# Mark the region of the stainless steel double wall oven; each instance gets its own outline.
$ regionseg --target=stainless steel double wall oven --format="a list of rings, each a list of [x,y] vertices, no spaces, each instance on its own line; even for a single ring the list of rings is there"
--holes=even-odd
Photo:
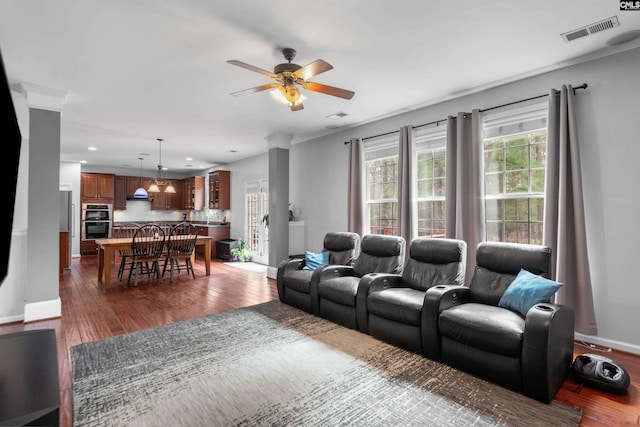
[[[88,204],[86,203],[82,205],[82,240],[89,240],[101,238],[107,238],[111,237],[112,213],[112,204]]]

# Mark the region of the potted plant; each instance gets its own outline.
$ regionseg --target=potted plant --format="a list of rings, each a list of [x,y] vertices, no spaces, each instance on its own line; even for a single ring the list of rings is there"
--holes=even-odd
[[[293,212],[291,208],[291,203],[289,203],[288,220],[289,222],[294,221],[295,221],[295,217]],[[267,229],[269,225],[269,215],[268,213],[264,215],[263,214],[262,221]]]
[[[247,245],[245,241],[239,238],[237,247],[233,247],[230,251],[231,255],[233,256],[235,260],[243,262],[252,260],[252,258]]]

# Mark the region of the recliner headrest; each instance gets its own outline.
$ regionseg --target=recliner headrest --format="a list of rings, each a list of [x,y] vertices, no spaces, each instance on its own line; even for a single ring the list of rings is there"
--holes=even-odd
[[[467,246],[465,241],[454,239],[426,238],[416,238],[410,243],[409,254],[410,258],[423,262],[433,264],[446,264],[454,262],[465,262]]]
[[[514,276],[518,274],[521,268],[538,275],[549,278],[551,265],[551,248],[545,246],[525,244],[498,242],[482,242],[477,246],[476,257],[476,265],[498,273],[509,274]]]
[[[356,249],[359,243],[360,237],[357,233],[347,232],[330,232],[325,235],[323,245],[326,250],[339,252],[340,251],[351,250]]]
[[[361,245],[361,252],[378,257],[398,256],[404,253],[405,242],[404,238],[398,236],[380,235],[366,235],[362,238]]]

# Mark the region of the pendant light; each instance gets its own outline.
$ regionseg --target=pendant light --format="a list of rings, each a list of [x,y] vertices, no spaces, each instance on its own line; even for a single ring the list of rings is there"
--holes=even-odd
[[[151,193],[156,193],[161,192],[160,186],[166,186],[164,192],[167,193],[176,193],[176,192],[170,180],[164,180],[162,177],[162,170],[163,168],[161,158],[161,146],[164,139],[157,138],[159,145],[159,152],[158,173],[157,177],[147,191]]]
[[[143,158],[139,156],[140,164],[140,173],[139,184],[139,188],[136,189],[134,193],[134,198],[148,198],[148,194],[147,192],[142,185],[142,162]]]

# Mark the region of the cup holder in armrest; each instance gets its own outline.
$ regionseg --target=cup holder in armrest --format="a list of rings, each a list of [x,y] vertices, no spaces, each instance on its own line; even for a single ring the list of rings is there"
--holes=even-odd
[[[625,392],[630,384],[630,378],[625,368],[617,362],[609,358],[594,354],[584,354],[576,357],[571,367],[572,376],[575,381],[601,390],[613,393],[621,393]]]
[[[538,304],[534,307],[540,310],[547,311],[553,311],[553,307],[547,306],[549,305],[542,304]]]

